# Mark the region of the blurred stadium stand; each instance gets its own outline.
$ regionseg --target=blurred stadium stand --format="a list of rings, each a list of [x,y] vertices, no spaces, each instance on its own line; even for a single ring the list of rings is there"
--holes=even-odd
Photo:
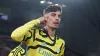
[[[58,31],[61,33],[59,34],[66,42],[65,56],[100,56],[100,1],[98,0],[52,0],[53,3],[66,4],[66,6],[63,10],[62,20],[60,29]],[[7,55],[11,49],[12,50],[15,46],[19,45],[19,43],[12,40],[10,37],[11,32],[16,28],[33,19],[33,18],[37,18],[41,13],[42,15],[42,10],[48,5],[44,4],[42,6],[39,2],[41,1],[39,0],[0,0],[0,56],[7,56]],[[8,16],[3,16],[3,15],[7,15]]]
[[[14,41],[8,36],[0,36],[0,56],[8,56],[9,52],[20,43]]]

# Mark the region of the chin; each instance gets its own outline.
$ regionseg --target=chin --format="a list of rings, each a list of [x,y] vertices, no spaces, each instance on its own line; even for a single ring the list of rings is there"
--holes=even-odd
[[[54,29],[58,29],[57,25],[56,27],[51,27]]]

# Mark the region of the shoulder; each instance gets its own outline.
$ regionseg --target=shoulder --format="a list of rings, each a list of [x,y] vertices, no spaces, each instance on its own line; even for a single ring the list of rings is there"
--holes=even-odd
[[[58,36],[57,35],[57,39],[60,43],[61,41],[65,46],[65,40]]]
[[[42,28],[40,27],[34,27],[29,30],[42,30]]]

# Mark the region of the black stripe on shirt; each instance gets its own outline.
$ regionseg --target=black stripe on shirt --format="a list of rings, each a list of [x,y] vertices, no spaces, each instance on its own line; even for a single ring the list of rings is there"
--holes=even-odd
[[[34,28],[34,32],[33,35],[34,33],[33,37],[33,41],[34,43],[35,39],[36,30]]]
[[[30,29],[29,32],[31,35],[31,36],[27,37],[24,41],[26,41],[32,37],[32,31],[31,33]]]
[[[48,45],[50,46],[54,46],[56,42],[57,41],[53,42],[53,44],[47,42],[38,38],[35,39],[37,40],[35,41],[44,42]]]
[[[45,46],[37,45],[35,46],[30,46],[29,45],[28,50],[31,48],[32,49],[36,49],[40,47],[48,50],[54,54],[59,54],[50,48]]]

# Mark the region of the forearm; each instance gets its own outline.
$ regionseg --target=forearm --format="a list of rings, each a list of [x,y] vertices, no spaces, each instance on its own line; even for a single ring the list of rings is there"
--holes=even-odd
[[[40,20],[38,19],[34,20],[33,20],[27,23],[22,26],[19,27],[12,32],[11,37],[12,39],[18,41],[22,41],[24,37],[24,36],[31,28],[40,24]]]

